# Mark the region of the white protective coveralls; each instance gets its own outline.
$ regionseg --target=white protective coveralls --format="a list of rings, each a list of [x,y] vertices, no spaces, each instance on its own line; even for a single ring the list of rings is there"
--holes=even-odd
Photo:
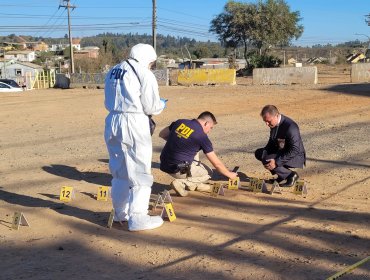
[[[152,145],[148,115],[160,114],[165,107],[165,101],[161,100],[159,95],[158,84],[154,75],[149,68],[149,64],[155,61],[157,56],[152,46],[145,44],[137,44],[131,49],[129,62],[136,71],[137,75],[126,61],[116,65],[107,74],[105,80],[105,107],[109,112],[105,124],[105,140],[110,157],[109,166],[112,176],[112,201],[115,212],[114,221],[128,221],[128,227],[130,231],[144,230],[158,227],[164,223],[160,216],[149,216],[148,211],[151,189],[153,182],[153,177],[151,173]]]

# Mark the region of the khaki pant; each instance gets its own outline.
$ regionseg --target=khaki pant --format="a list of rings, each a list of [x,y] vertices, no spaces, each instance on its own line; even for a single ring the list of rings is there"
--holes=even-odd
[[[213,172],[211,168],[204,164],[199,161],[199,153],[197,153],[191,165],[190,169],[191,173],[191,177],[188,177],[187,174],[181,174],[180,172],[169,174],[176,179],[174,180],[183,183],[189,190],[193,191],[200,187],[211,178]]]

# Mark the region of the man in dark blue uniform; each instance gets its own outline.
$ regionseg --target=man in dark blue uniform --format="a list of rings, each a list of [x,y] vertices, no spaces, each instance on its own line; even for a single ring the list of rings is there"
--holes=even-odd
[[[210,185],[204,183],[212,176],[212,169],[199,161],[199,151],[202,150],[208,159],[218,172],[231,179],[237,178],[237,173],[229,171],[219,159],[215,153],[211,142],[207,135],[217,123],[214,115],[207,111],[200,114],[197,119],[180,119],[174,122],[169,126],[163,129],[158,135],[167,141],[160,155],[160,169],[176,179],[170,184],[174,190],[181,196],[185,196],[188,194],[187,190],[210,191]]]
[[[255,157],[262,162],[265,168],[269,170],[273,175],[277,175],[276,181],[279,182],[281,187],[293,187],[299,177],[297,172],[290,170],[290,168],[303,168],[306,160],[306,155],[298,125],[291,119],[279,113],[277,107],[273,105],[266,105],[262,110],[260,114],[263,120],[270,129],[270,137],[266,147],[255,150]]]

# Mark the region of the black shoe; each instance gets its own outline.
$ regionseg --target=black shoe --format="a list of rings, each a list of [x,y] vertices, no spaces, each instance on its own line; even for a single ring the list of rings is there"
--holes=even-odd
[[[274,182],[276,182],[280,184],[283,180],[284,182],[284,179],[277,177],[279,178],[274,178],[265,180],[265,183],[270,184],[274,184]]]
[[[297,173],[293,171],[286,179],[286,182],[285,183],[280,185],[282,187],[290,187],[294,186],[299,177]]]

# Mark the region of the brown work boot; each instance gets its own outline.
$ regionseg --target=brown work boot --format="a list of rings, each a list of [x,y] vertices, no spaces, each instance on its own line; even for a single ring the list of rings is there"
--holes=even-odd
[[[175,181],[172,181],[170,185],[175,191],[178,195],[183,197],[188,195],[188,191],[185,190],[185,185],[184,183],[177,180],[173,180]]]

